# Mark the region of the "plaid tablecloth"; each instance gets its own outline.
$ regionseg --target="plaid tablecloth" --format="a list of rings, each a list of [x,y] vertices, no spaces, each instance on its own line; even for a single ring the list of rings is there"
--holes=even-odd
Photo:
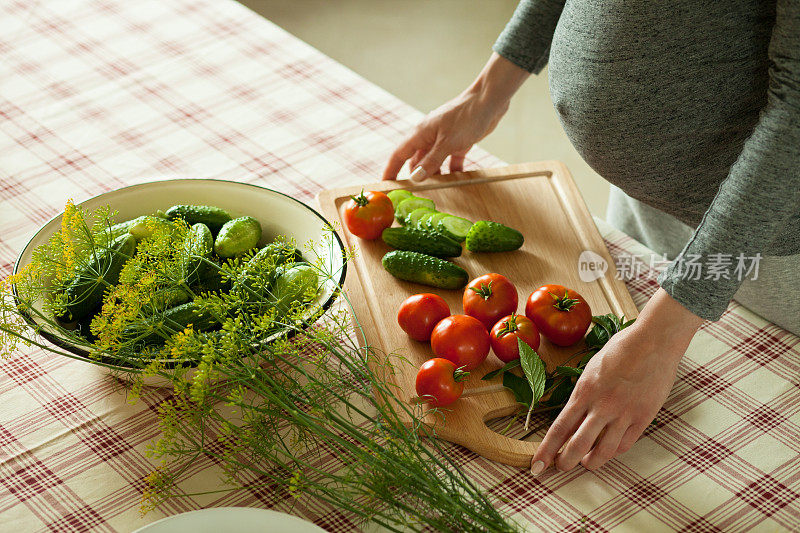
[[[310,202],[320,188],[376,180],[391,149],[420,117],[418,112],[231,0],[60,0],[54,2],[5,1],[0,6],[0,274],[9,275],[17,255],[33,232],[71,197],[77,201],[114,188],[164,176],[206,176],[258,183]],[[702,327],[680,367],[679,378],[655,426],[628,452],[595,473],[580,469],[533,478],[529,473],[490,462],[454,445],[449,450],[472,479],[505,502],[505,510],[535,531],[770,531],[800,529],[800,340],[734,304],[720,322]],[[284,502],[260,488],[174,500],[141,518],[138,511],[144,477],[155,467],[144,453],[157,434],[155,407],[163,395],[153,390],[131,405],[120,384],[90,365],[31,350],[0,362],[0,528],[4,531],[129,531],[168,514],[209,506],[237,505],[286,509]],[[315,501],[300,499],[292,511],[330,530],[354,529],[350,518]],[[219,488],[217,466],[200,461],[179,486],[186,493]],[[639,244],[599,222],[612,254],[648,254]],[[647,269],[627,286],[640,306],[657,286]],[[471,154],[470,166],[491,166],[501,162],[478,149]]]

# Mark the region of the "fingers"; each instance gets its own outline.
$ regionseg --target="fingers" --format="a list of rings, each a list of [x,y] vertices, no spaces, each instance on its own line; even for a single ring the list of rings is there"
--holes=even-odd
[[[537,475],[553,462],[559,450],[579,426],[581,423],[585,413],[584,409],[579,409],[574,406],[567,405],[554,422],[547,432],[532,459],[531,474]]]
[[[580,461],[584,467],[590,470],[594,470],[602,466],[616,455],[622,438],[629,426],[620,422],[617,422],[611,425],[605,427],[605,431],[591,450]]]
[[[450,172],[463,172],[463,166],[465,159],[466,153],[452,153],[449,165]]]
[[[416,168],[422,168],[424,172],[425,177],[431,176],[440,172],[442,164],[449,154],[447,147],[443,141],[438,140],[426,155],[421,159]]]
[[[635,443],[641,435],[646,427],[647,426],[635,425],[631,425],[626,431],[622,437],[615,455],[618,455],[627,452]]]
[[[592,448],[606,425],[607,421],[595,416],[589,415],[584,420],[578,430],[572,435],[561,453],[559,453],[555,460],[555,464],[558,469],[564,471],[574,468],[580,461]]]
[[[410,171],[415,170],[421,160],[427,152],[427,150],[420,150],[422,149],[416,151],[414,155],[409,159],[408,166]]]
[[[382,180],[395,180],[399,172],[402,168],[406,160],[414,155],[420,147],[417,145],[418,141],[418,137],[414,135],[402,143],[391,155],[383,173]]]

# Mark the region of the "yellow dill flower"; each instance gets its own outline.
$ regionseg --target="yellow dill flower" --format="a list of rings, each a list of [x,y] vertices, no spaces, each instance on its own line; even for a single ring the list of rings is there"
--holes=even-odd
[[[289,479],[287,491],[296,499],[300,498],[302,490],[302,472],[298,469],[294,471],[292,477]]]
[[[82,213],[76,208],[71,199],[67,201],[61,223],[61,231],[59,232],[61,253],[62,268],[56,271],[55,276],[58,281],[63,281],[67,273],[71,273],[75,269],[77,255],[74,242],[75,241],[74,232],[79,231],[80,225],[83,221]]]

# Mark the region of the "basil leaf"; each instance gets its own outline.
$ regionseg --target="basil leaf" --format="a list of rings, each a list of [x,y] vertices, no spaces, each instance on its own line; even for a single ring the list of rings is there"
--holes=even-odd
[[[527,378],[533,393],[533,400],[532,405],[539,401],[545,391],[546,371],[545,364],[534,350],[520,338],[517,338],[520,356],[520,362],[524,373]]]
[[[595,324],[585,339],[588,348],[598,350],[604,346],[612,336],[633,323],[635,319],[624,321],[624,316],[621,318],[611,313],[604,315],[593,316],[591,321]]]
[[[613,322],[609,317],[614,315],[600,315],[592,317],[592,322],[595,324],[590,332],[586,337],[586,343],[588,348],[600,348],[608,341],[615,331],[616,329]]]
[[[503,375],[503,386],[511,390],[517,402],[527,407],[531,406],[533,393],[526,379],[509,372],[505,372]]]
[[[542,402],[542,405],[553,406],[565,403],[569,398],[574,387],[574,385],[570,378],[563,378],[557,386],[552,391],[546,402]],[[557,415],[557,411],[551,414],[553,415]]]
[[[528,430],[532,410],[543,395],[545,390],[546,372],[545,364],[534,350],[526,343],[522,339],[518,337],[518,344],[520,356],[521,367],[528,380],[532,392],[532,396],[527,415],[524,429]]]
[[[559,366],[554,370],[557,375],[573,377],[571,376],[579,376],[583,373],[583,369],[567,366]]]
[[[518,358],[507,363],[501,368],[490,372],[483,376],[480,380],[491,380],[499,374],[511,369],[518,367],[520,365],[520,361]]]

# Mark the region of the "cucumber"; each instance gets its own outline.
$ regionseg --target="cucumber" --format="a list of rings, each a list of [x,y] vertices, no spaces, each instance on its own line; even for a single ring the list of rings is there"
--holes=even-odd
[[[392,203],[394,209],[396,209],[400,201],[404,200],[413,196],[413,195],[410,191],[403,189],[394,189],[386,193],[390,199]]]
[[[139,340],[145,344],[163,343],[166,336],[170,336],[185,330],[191,323],[194,331],[202,332],[214,329],[220,325],[217,319],[209,313],[201,310],[195,302],[188,302],[169,309],[158,318],[154,317],[151,324],[154,330]],[[141,326],[130,328],[124,333],[123,337],[134,338],[140,336],[143,332]]]
[[[136,219],[132,219],[127,221],[112,225],[108,228],[108,232],[112,241],[121,235],[129,232],[130,227],[132,227],[136,221]]]
[[[518,249],[523,245],[524,239],[523,235],[517,230],[496,222],[486,221],[477,221],[471,228],[466,237],[466,246],[469,251],[474,252],[499,252],[510,251]]]
[[[285,242],[273,242],[264,247],[251,258],[242,270],[241,275],[235,283],[235,292],[240,293],[243,298],[249,301],[266,301],[269,295],[276,277],[278,276],[278,267],[294,263],[298,252],[293,246]]]
[[[382,263],[386,271],[400,279],[434,287],[444,289],[459,289],[465,286],[469,278],[468,273],[461,267],[445,260],[412,251],[392,251],[383,256]]]
[[[310,302],[317,294],[319,287],[319,277],[316,269],[307,263],[298,263],[290,266],[286,265],[280,268],[279,273],[275,281],[270,302],[277,308],[279,315],[279,320],[290,311],[298,303],[304,304]]]
[[[181,331],[192,324],[195,331],[207,331],[212,329],[220,323],[214,316],[207,312],[202,310],[193,302],[189,302],[169,309],[164,313],[164,325],[173,329],[177,332]]]
[[[228,279],[223,280],[222,276],[218,268],[209,267],[207,272],[199,280],[193,289],[198,293],[213,292],[226,292],[230,290],[232,285],[230,280]]]
[[[219,231],[214,244],[214,250],[219,257],[226,258],[239,255],[256,246],[261,237],[262,231],[260,223],[253,217],[245,216],[226,222]]]
[[[431,209],[426,207],[422,207],[414,210],[406,216],[405,221],[406,226],[418,227],[419,222],[424,215],[435,212]]]
[[[382,238],[389,246],[401,250],[408,250],[422,253],[438,257],[457,257],[461,255],[462,251],[461,245],[457,242],[440,234],[428,232],[420,229],[414,228],[409,225],[404,227],[386,228],[382,234]]]
[[[438,229],[438,224],[441,219],[450,215],[443,213],[438,212],[432,216],[425,221],[424,224],[425,227],[423,229],[441,234]]]
[[[405,224],[406,217],[414,210],[420,208],[427,208],[435,211],[435,203],[429,199],[413,196],[399,202],[395,211],[395,215],[397,219],[401,224]]]
[[[186,256],[186,260],[184,274],[184,278],[190,285],[198,282],[208,268],[208,266],[202,259],[209,259],[214,249],[214,240],[210,229],[204,223],[196,223],[190,228],[188,233],[184,242],[184,251]]]
[[[150,300],[150,304],[154,309],[161,310],[168,309],[181,304],[188,302],[190,298],[188,293],[184,290],[178,287],[172,287],[153,294]]]
[[[435,211],[428,210],[420,216],[416,221],[414,225],[417,229],[424,230],[428,230],[426,225],[427,221],[435,215],[440,213]]]
[[[466,219],[452,215],[448,215],[440,219],[436,229],[443,234],[459,242],[463,242],[465,239],[472,225],[472,222]]]
[[[101,304],[106,286],[117,284],[120,272],[127,261],[134,254],[136,246],[136,240],[131,234],[123,234],[110,243],[109,247],[98,251],[87,258],[87,262],[79,266],[75,276],[66,288],[66,303],[56,318],[60,321],[66,323],[80,320]]]
[[[166,217],[172,220],[179,218],[184,219],[190,226],[199,223],[205,224],[214,234],[218,233],[224,224],[232,220],[232,216],[226,211],[218,207],[205,205],[174,205],[165,212]]]
[[[91,331],[91,324],[97,314],[101,312],[102,307],[97,307],[91,311],[77,322],[77,330],[80,335],[89,342],[93,342],[96,340],[96,336]]]
[[[156,216],[146,215],[137,218],[133,220],[128,232],[135,237],[137,241],[152,237],[156,232],[163,231],[171,232],[176,229],[175,224],[165,219]]]

